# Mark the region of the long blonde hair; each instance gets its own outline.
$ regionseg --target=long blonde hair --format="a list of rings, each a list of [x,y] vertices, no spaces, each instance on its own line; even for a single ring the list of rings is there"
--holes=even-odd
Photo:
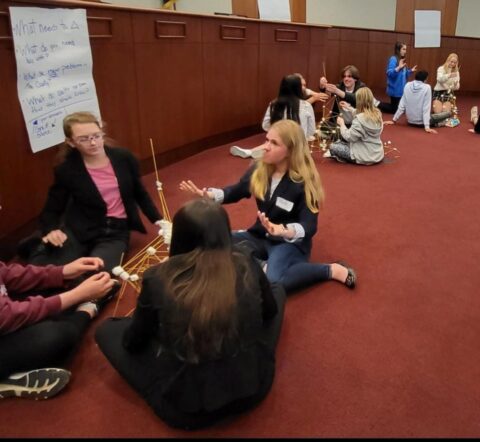
[[[450,53],[447,58],[444,64],[443,65],[445,72],[458,72],[459,70],[459,58],[457,54],[455,53]],[[449,66],[449,62],[450,62],[453,57],[454,59],[454,57],[457,59],[457,63],[455,67],[456,68],[451,69]]]
[[[288,150],[289,162],[288,171],[289,177],[293,182],[300,183],[304,183],[306,202],[308,207],[313,213],[317,213],[324,200],[324,192],[320,176],[313,160],[304,132],[299,124],[291,120],[281,120],[273,124],[270,130],[275,130]],[[260,160],[257,164],[250,181],[250,190],[253,195],[263,201],[265,197],[269,184],[271,178],[275,170],[275,165],[267,164]]]
[[[374,106],[374,97],[372,91],[367,87],[363,87],[358,89],[355,95],[356,99],[356,114],[362,113],[365,115],[366,119],[378,124],[382,124],[382,116],[381,112],[378,108]]]

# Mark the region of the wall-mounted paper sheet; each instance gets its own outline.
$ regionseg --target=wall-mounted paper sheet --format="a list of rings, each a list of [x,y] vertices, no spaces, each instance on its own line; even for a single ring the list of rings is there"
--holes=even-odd
[[[33,153],[60,143],[64,140],[62,121],[65,116],[76,111],[90,111],[100,118],[100,114],[94,81],[92,75],[92,59],[85,9],[55,9],[20,7],[9,7],[17,67],[17,84],[18,94]]]
[[[290,4],[289,0],[258,0],[259,18],[265,20],[291,21]]]
[[[441,37],[441,11],[415,10],[415,48],[440,47]]]

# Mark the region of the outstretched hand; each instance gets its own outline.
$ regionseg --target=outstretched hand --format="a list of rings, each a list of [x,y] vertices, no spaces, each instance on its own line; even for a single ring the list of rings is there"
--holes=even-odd
[[[104,263],[102,259],[97,257],[82,257],[68,264],[63,267],[63,275],[66,280],[73,279],[89,271],[97,271],[104,267]]]
[[[179,185],[180,190],[191,193],[197,196],[202,197],[213,199],[213,193],[208,191],[207,192],[207,188],[203,188],[201,189],[194,184],[192,180],[185,180],[187,181],[182,181]]]

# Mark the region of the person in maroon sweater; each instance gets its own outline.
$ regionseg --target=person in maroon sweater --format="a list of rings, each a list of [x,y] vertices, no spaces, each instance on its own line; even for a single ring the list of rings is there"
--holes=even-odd
[[[53,396],[63,389],[70,379],[71,372],[60,368],[47,368],[64,362],[78,343],[91,320],[98,312],[97,302],[106,296],[111,290],[115,283],[108,272],[97,272],[104,266],[101,258],[89,257],[78,259],[63,266],[52,266],[40,267],[31,265],[7,264],[0,262],[0,398],[15,396],[45,399]],[[96,272],[80,284],[53,296],[29,295],[33,290],[65,287],[69,280],[73,280],[88,272]]]

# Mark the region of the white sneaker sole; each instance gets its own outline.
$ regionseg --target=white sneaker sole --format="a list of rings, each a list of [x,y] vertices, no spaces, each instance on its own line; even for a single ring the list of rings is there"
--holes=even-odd
[[[47,399],[54,396],[62,390],[68,383],[70,379],[71,373],[67,370],[56,368],[44,368],[22,373],[12,375],[0,384],[0,398],[15,397],[23,397],[35,399]]]

